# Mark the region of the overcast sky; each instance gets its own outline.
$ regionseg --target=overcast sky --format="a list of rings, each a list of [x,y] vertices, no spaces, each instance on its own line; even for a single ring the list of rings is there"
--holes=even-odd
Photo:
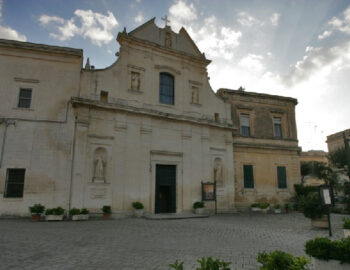
[[[296,108],[299,143],[304,151],[314,149],[327,150],[325,142],[326,136],[350,127],[350,0],[344,0],[230,0],[198,0],[193,1],[155,0],[109,0],[92,1],[84,0],[25,0],[0,0],[0,38],[14,39],[24,41],[80,48],[84,49],[84,58],[90,57],[90,63],[99,68],[107,67],[117,59],[115,55],[119,47],[115,39],[119,31],[126,27],[128,32],[155,16],[158,27],[165,27],[161,17],[168,16],[173,30],[177,31],[184,26],[200,49],[212,62],[208,68],[211,85],[214,91],[220,88],[236,89],[241,85],[248,91],[281,95],[297,98],[299,103]]]

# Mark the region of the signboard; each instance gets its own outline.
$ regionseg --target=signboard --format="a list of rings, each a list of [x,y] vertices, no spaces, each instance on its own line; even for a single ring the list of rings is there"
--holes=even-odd
[[[211,182],[203,183],[202,181],[202,201],[215,201],[216,199],[216,186],[215,182],[213,183],[209,183]]]
[[[331,187],[327,186],[319,186],[319,192],[321,203],[326,206],[332,206],[334,202],[333,197],[333,191]]]

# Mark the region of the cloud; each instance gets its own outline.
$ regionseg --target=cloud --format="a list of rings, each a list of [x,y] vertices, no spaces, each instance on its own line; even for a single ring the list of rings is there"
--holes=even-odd
[[[238,17],[237,21],[243,26],[249,27],[254,26],[260,26],[264,25],[264,23],[257,19],[245,12],[240,12],[239,14],[238,12]]]
[[[251,54],[249,54],[243,58],[238,62],[238,66],[239,66],[246,69],[251,72],[251,71],[260,72],[264,71],[266,67],[265,66],[263,62],[264,59],[263,56],[259,55]]]
[[[197,19],[197,15],[196,10],[192,2],[189,6],[185,1],[179,0],[173,5],[169,8],[169,19],[171,23],[171,26],[175,29],[173,30],[178,31],[181,27],[187,23]]]
[[[285,77],[284,82],[289,86],[297,84],[309,79],[310,77],[319,76],[326,76],[335,71],[343,69],[343,65],[348,65],[350,58],[350,42],[346,42],[344,43],[330,48],[324,47],[307,47],[303,59],[297,62],[291,69],[287,77]]]
[[[142,23],[144,20],[144,16],[143,18],[142,12],[139,12],[137,16],[135,17],[134,21],[137,23]]]
[[[186,2],[180,0],[169,8],[169,18],[171,27],[177,32],[182,26],[185,27],[189,34],[193,39],[201,51],[205,52],[206,56],[212,58],[232,60],[235,50],[239,45],[239,41],[242,35],[241,31],[236,31],[230,27],[220,25],[215,16],[209,16],[204,21],[199,21],[196,9],[193,4],[186,4]]]
[[[22,41],[26,41],[27,39],[25,35],[21,34],[15,30],[9,27],[1,26],[0,24],[0,38],[14,40]]]
[[[281,14],[277,13],[273,13],[271,17],[270,18],[271,24],[274,26],[278,26],[279,22],[279,17],[280,19]]]
[[[22,41],[26,41],[27,39],[25,35],[21,34],[14,29],[10,27],[6,26],[0,24],[0,34],[0,38],[5,39],[15,40]],[[2,8],[3,2],[4,1],[0,0],[0,23],[2,22]]]
[[[340,17],[333,17],[328,23],[329,28],[325,30],[322,34],[318,36],[318,39],[324,39],[330,36],[334,31],[338,31],[344,33],[348,35],[350,34],[350,5],[341,15]]]
[[[39,20],[42,26],[52,26],[57,32],[51,32],[50,36],[61,41],[68,40],[75,36],[80,36],[86,39],[90,39],[91,42],[96,45],[101,46],[108,43],[114,38],[113,31],[119,24],[112,12],[108,11],[106,16],[100,13],[94,12],[91,10],[81,10],[79,9],[74,12],[75,16],[71,18],[66,20],[60,17],[56,16],[51,16],[44,14],[40,16]]]

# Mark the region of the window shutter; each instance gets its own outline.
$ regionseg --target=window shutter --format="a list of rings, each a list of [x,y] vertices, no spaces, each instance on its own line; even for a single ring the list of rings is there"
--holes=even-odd
[[[278,166],[277,168],[278,184],[278,188],[282,189],[283,188],[287,188],[286,170],[286,167],[282,166]]]
[[[251,165],[245,165],[243,166],[244,178],[244,188],[254,188],[254,183],[253,170],[253,166]]]

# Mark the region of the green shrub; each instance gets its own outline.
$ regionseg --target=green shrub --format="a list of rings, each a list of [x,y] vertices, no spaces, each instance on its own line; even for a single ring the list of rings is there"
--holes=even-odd
[[[46,215],[63,215],[65,211],[66,210],[61,207],[57,207],[57,208],[46,209],[45,214]]]
[[[111,206],[108,206],[106,205],[102,207],[102,209],[103,213],[107,214],[111,214]]]
[[[344,218],[343,219],[344,222],[343,227],[345,229],[349,229],[350,231],[350,219]]]
[[[140,202],[133,202],[132,205],[134,209],[144,209],[144,207],[142,203]]]
[[[80,212],[80,214],[85,215],[89,214],[89,210],[85,209],[87,208],[82,208]]]
[[[314,192],[312,192],[307,195],[300,198],[299,201],[299,205],[301,208],[305,217],[312,219],[321,218],[325,213],[325,208],[320,202],[318,193]]]
[[[330,239],[323,237],[318,237],[312,240],[308,240],[305,245],[305,251],[308,255],[316,258],[322,260],[338,260],[342,263],[350,263],[350,237],[344,238],[339,240],[331,241]]]
[[[184,262],[182,261],[183,262],[178,262],[178,260],[176,260],[175,263],[167,265],[171,268],[177,270],[184,270],[183,266]]]
[[[193,206],[194,209],[200,208],[204,208],[204,202],[198,201],[194,203]]]
[[[29,207],[29,211],[33,214],[42,214],[44,212],[45,208],[45,206],[44,206],[39,203],[40,204],[34,204],[33,206]]]
[[[252,206],[250,207],[254,208],[258,208],[259,207],[259,203],[254,203],[250,205]]]
[[[291,209],[291,207],[289,203],[285,203],[284,206],[285,209]]]
[[[301,196],[305,196],[312,192],[318,192],[318,187],[312,186],[305,186],[301,184],[296,184],[295,183],[294,188],[296,192],[297,197]]]
[[[230,268],[228,267],[231,263],[232,262],[227,262],[221,261],[218,259],[214,259],[211,257],[209,257],[207,258],[204,257],[199,260],[196,261],[200,264],[200,267],[197,267],[196,270],[230,270]],[[172,269],[179,270],[184,270],[183,264],[185,263],[183,262],[178,262],[178,260],[176,260],[175,263],[167,265]]]
[[[69,214],[70,216],[79,215],[81,213],[80,209],[75,208],[71,208],[73,209],[70,209]]]
[[[274,209],[280,209],[280,204],[276,204],[275,206],[274,204]]]
[[[206,258],[204,257],[199,260],[196,261],[200,264],[200,267],[197,267],[196,270],[230,270],[230,268],[228,266],[232,263],[228,262],[220,261],[219,259],[215,259],[215,260],[210,257]]]
[[[258,254],[258,256],[257,261],[263,265],[260,269],[261,270],[301,270],[308,269],[307,266],[311,261],[303,256],[299,257],[295,257],[292,255],[288,253],[286,253],[282,251],[276,250],[276,251],[269,253],[263,252]]]
[[[265,202],[263,203],[259,203],[259,208],[263,209],[267,209],[270,205],[269,203]]]

